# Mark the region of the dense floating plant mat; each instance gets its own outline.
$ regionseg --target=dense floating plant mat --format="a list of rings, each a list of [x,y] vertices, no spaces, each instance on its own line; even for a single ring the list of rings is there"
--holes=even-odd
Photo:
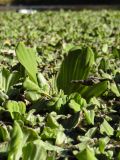
[[[82,11],[78,12],[72,11],[64,11],[50,11],[38,12],[34,14],[23,14],[12,12],[0,13],[0,75],[0,159],[5,160],[75,160],[120,160],[120,108],[120,45],[120,11]]]

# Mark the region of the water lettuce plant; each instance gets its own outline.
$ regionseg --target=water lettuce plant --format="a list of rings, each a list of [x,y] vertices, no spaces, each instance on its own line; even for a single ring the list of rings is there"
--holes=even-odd
[[[120,15],[119,11],[77,11],[62,11],[50,11],[38,12],[33,15],[25,15],[13,12],[0,13],[0,29],[1,33],[0,40],[0,159],[5,160],[55,160],[102,160],[113,160],[120,159],[119,143],[120,135],[119,117],[120,79],[120,53],[119,44],[120,26]]]

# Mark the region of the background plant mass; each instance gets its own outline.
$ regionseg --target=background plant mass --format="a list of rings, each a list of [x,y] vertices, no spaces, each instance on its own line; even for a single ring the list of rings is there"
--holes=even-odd
[[[0,12],[0,89],[0,157],[2,160],[6,159],[11,160],[86,160],[120,160],[120,146],[119,142],[120,138],[120,115],[119,117],[120,96],[120,11],[109,11],[103,10],[98,12],[94,11],[85,10],[77,12],[75,11],[62,11],[49,11],[39,12],[32,14],[23,14],[12,12]]]

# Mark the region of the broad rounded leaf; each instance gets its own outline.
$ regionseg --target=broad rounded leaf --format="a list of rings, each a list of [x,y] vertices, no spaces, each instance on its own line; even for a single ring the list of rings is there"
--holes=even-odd
[[[72,80],[83,80],[87,78],[89,74],[89,72],[94,62],[94,54],[91,48],[85,48],[81,49],[77,48],[75,48],[71,50],[70,51],[63,61],[59,72],[57,78],[57,85],[58,89],[60,89],[64,90],[64,92],[68,94],[69,93],[75,92],[74,84],[71,83]]]

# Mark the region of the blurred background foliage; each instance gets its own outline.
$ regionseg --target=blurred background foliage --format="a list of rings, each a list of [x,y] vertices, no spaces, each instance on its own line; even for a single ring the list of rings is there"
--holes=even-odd
[[[14,1],[12,0],[0,0],[0,4],[4,5],[5,4],[10,4]]]
[[[53,4],[109,4],[107,5],[112,4],[120,4],[120,0],[113,0],[115,1],[111,0],[0,0],[0,5],[5,5],[14,4],[18,5],[16,4],[31,5],[35,5],[50,4],[48,5]]]

